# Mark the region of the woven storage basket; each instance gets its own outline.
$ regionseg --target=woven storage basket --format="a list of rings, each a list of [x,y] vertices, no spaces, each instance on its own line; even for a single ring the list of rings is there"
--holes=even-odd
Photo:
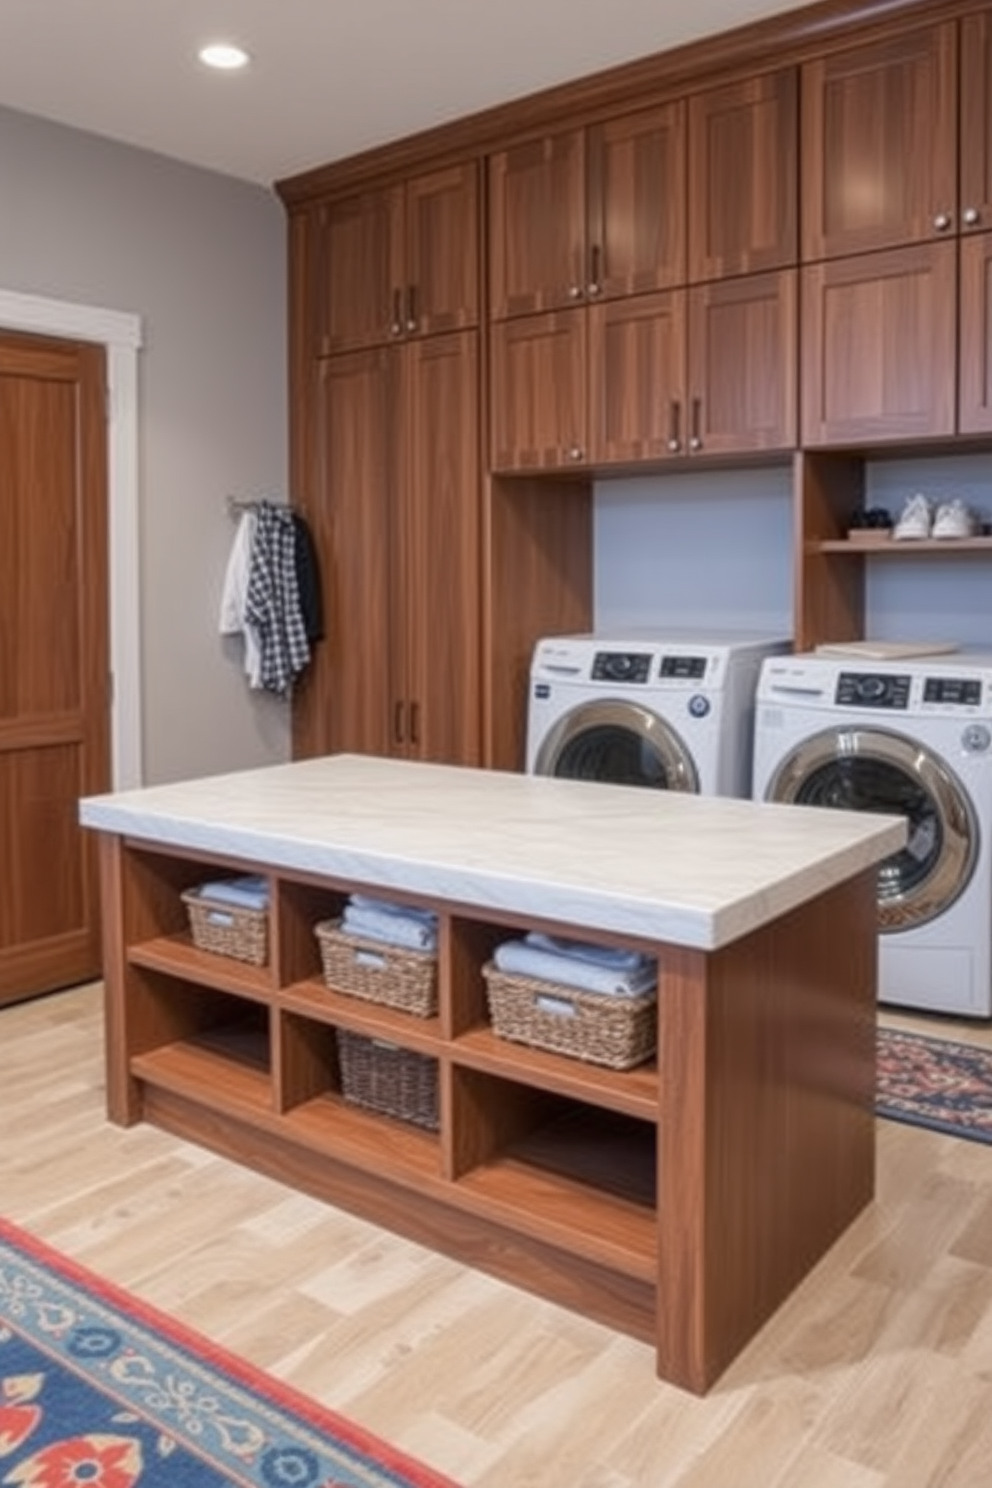
[[[261,966],[266,964],[268,952],[268,911],[251,909],[202,897],[197,889],[191,889],[180,895],[187,909],[192,937],[195,945],[200,949]]]
[[[337,1034],[343,1097],[351,1103],[432,1130],[438,1129],[438,1073],[436,1060],[384,1041],[363,1036],[339,1029]]]
[[[652,1057],[657,1045],[656,989],[630,997],[590,992],[542,980],[502,972],[491,961],[484,968],[492,1028],[499,1037],[619,1069],[630,1068]]]
[[[320,946],[325,984],[331,990],[402,1010],[421,1017],[431,1017],[437,1010],[437,958],[435,953],[402,948],[345,934],[339,927],[341,921],[331,920],[318,923],[313,929]]]

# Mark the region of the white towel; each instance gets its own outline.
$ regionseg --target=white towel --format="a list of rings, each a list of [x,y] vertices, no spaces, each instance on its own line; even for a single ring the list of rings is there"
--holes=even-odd
[[[422,951],[433,951],[437,945],[437,926],[425,923],[420,917],[355,908],[349,904],[345,909],[340,927],[344,932],[355,937]]]
[[[260,646],[257,632],[246,618],[246,602],[256,519],[253,508],[241,512],[224,576],[220,609],[219,628],[221,635],[244,635],[244,670],[250,686],[260,686]]]
[[[502,943],[495,948],[493,959],[500,970],[590,992],[622,997],[638,996],[657,986],[657,962],[646,957],[638,968],[624,971],[540,949],[523,940],[513,940]]]

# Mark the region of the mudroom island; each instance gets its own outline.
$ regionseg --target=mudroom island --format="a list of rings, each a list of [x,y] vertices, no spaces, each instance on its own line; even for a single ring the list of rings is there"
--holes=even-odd
[[[876,865],[906,842],[902,818],[720,799],[345,754],[82,800],[81,821],[98,834],[103,902],[108,1117],[121,1125],[145,1119],[492,1274],[654,1344],[659,1377],[702,1394],[874,1195]],[[504,1026],[494,1008],[493,958],[507,940],[589,941],[605,952],[658,964],[646,1045],[628,1066],[596,1032],[600,1005],[604,1029],[641,1000],[561,992],[522,975],[523,1017]],[[340,929],[348,905],[382,901],[432,926],[429,950],[355,948]],[[203,885],[230,898],[198,919]],[[564,1029],[565,1048],[542,1040],[548,1020]],[[588,1042],[568,1049],[573,1028]]]

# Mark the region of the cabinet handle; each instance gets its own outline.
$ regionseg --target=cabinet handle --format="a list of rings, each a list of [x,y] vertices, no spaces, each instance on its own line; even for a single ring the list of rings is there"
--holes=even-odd
[[[966,226],[974,226],[978,224],[980,220],[980,213],[978,209],[970,206],[963,211],[963,221]]]
[[[938,231],[945,231],[950,228],[952,219],[950,214],[941,212],[935,215],[933,222],[934,228]]]
[[[598,245],[594,245],[590,252],[590,281],[587,287],[588,296],[594,297],[599,295],[602,289],[601,278],[601,251]]]
[[[676,453],[681,450],[681,404],[679,400],[672,400],[670,404],[669,435],[667,446],[669,452]]]
[[[394,743],[399,744],[404,744],[404,704],[401,699],[394,704]]]
[[[702,448],[702,441],[700,433],[701,419],[701,400],[698,396],[691,399],[691,428],[689,444],[691,450],[698,450]]]
[[[418,327],[418,323],[416,311],[416,291],[415,286],[409,285],[407,291],[407,311],[405,324],[405,328],[408,333],[416,331]]]
[[[410,704],[410,742],[415,746],[419,746],[420,742],[420,732],[419,727],[420,705],[415,701]]]
[[[401,335],[403,330],[402,311],[402,293],[400,289],[394,289],[392,296],[392,316],[390,324],[390,333],[395,336]]]

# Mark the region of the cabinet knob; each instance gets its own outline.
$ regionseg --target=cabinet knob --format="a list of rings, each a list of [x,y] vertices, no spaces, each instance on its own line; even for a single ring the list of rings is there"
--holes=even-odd
[[[596,281],[592,281],[587,285],[586,292],[589,297],[597,297],[601,292],[601,287]]]
[[[670,453],[678,453],[681,447],[680,439],[672,437],[667,440],[667,448]]]
[[[572,445],[568,451],[568,458],[573,461],[581,461],[583,458],[583,449],[577,445]]]
[[[978,224],[980,220],[980,213],[978,209],[970,206],[963,211],[963,223],[968,226],[973,226]]]
[[[934,228],[938,231],[945,231],[950,228],[952,219],[950,214],[941,212],[935,215],[933,222]]]
[[[573,283],[569,288],[568,293],[570,299],[575,300],[581,299],[583,296],[583,290],[581,286]]]
[[[698,436],[694,436],[689,440],[690,449],[696,451],[702,448],[702,440]]]

